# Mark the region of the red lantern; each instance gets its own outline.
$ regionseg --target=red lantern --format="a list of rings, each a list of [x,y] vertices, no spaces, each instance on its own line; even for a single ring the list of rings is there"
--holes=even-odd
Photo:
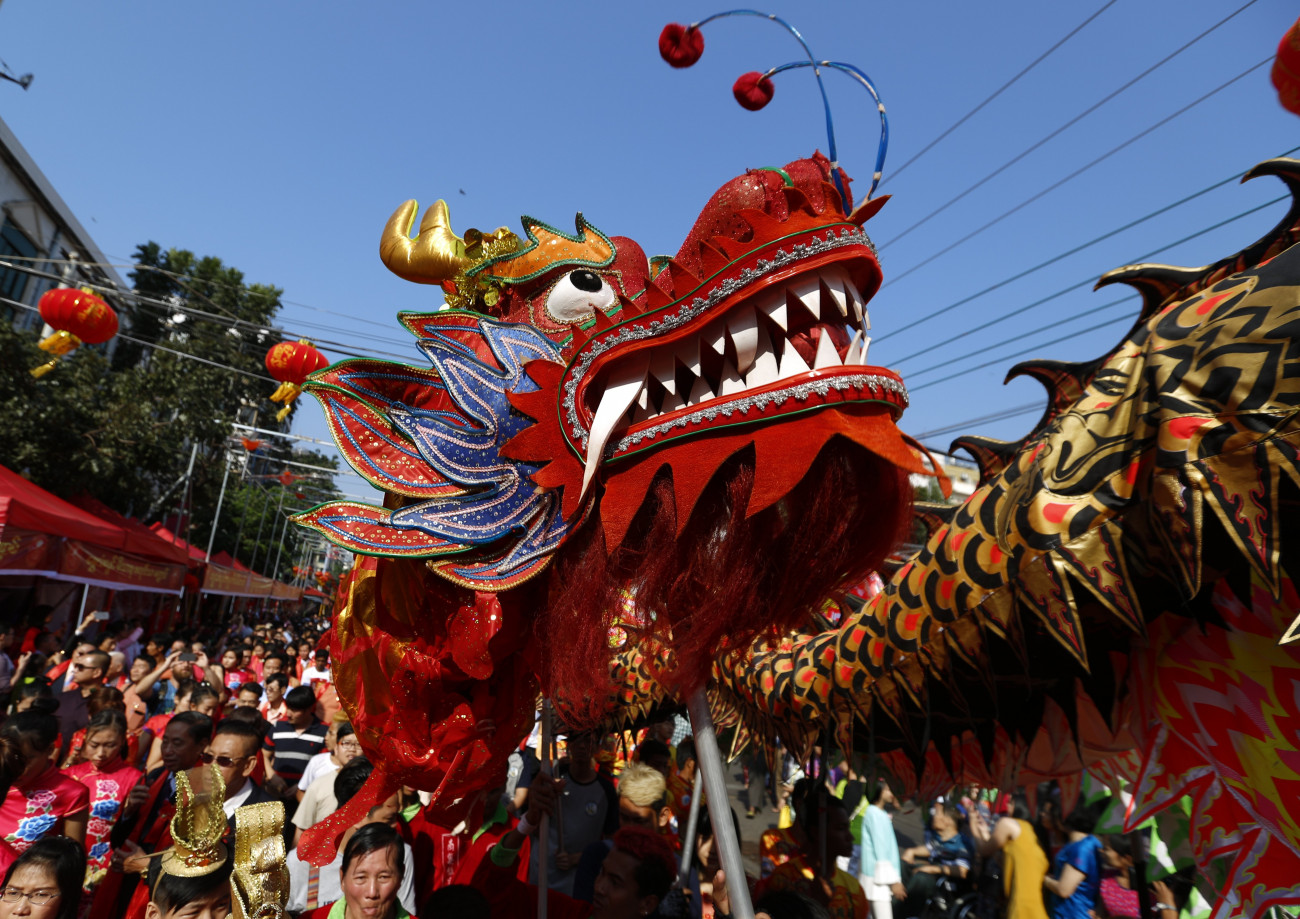
[[[273,346],[266,355],[265,364],[272,377],[281,383],[270,399],[284,404],[284,408],[277,413],[277,421],[283,421],[291,409],[292,403],[302,391],[302,385],[309,375],[327,366],[329,361],[306,339],[295,342],[282,342]]]
[[[46,292],[39,301],[39,312],[45,323],[57,331],[40,342],[39,347],[54,355],[54,359],[31,371],[32,375],[39,378],[57,366],[58,360],[83,344],[101,344],[114,337],[118,330],[118,318],[113,309],[98,296],[86,289],[56,288]]]

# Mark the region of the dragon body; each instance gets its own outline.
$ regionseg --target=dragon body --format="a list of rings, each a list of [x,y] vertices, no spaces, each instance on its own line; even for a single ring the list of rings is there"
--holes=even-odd
[[[1292,808],[1300,788],[1300,660],[1284,640],[1298,638],[1294,580],[1300,398],[1300,205],[1255,246],[1204,268],[1131,265],[1101,279],[1136,287],[1144,305],[1132,329],[1111,352],[1088,364],[1027,363],[1011,372],[1042,380],[1050,394],[1044,418],[1022,442],[959,439],[981,465],[981,487],[959,507],[918,506],[932,532],[921,553],[894,571],[882,593],[832,625],[818,614],[884,562],[911,519],[908,474],[936,472],[934,462],[896,427],[908,398],[898,375],[867,363],[868,300],[880,284],[879,264],[862,226],[884,199],[853,208],[818,155],[774,170],[751,170],[715,193],[675,257],[648,259],[632,240],[603,234],[579,215],[573,235],[524,218],[525,233],[452,233],[444,204],[430,208],[413,240],[414,201],[394,214],[380,248],[386,264],[407,279],[442,285],[450,309],[400,316],[431,363],[425,368],[354,359],[319,372],[309,382],[348,461],[388,495],[384,508],[336,501],[298,519],[360,555],[335,622],[336,682],[364,746],[381,767],[353,811],[400,783],[424,788],[452,826],[502,780],[506,757],[531,727],[538,693],[551,695],[570,725],[625,722],[708,683],[718,717],[737,726],[737,741],[780,739],[802,753],[829,729],[843,746],[877,754],[910,792],[933,793],[960,781],[1006,787],[1053,777],[1070,790],[1087,769],[1131,790],[1130,824],[1186,798],[1192,802],[1189,843],[1207,872],[1219,864],[1221,916],[1293,902],[1300,833]],[[1300,162],[1274,159],[1254,169],[1300,191]],[[308,839],[309,850],[354,818],[347,808]]]

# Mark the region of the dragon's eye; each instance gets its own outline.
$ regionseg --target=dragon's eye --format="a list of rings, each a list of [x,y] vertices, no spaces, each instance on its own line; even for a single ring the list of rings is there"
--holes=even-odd
[[[615,292],[608,282],[595,272],[587,269],[578,269],[568,273],[557,282],[546,297],[546,311],[555,320],[565,323],[575,323],[589,318],[595,310],[608,311],[616,302]]]

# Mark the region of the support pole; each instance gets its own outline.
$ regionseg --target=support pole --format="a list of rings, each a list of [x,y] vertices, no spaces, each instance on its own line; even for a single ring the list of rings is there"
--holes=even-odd
[[[225,469],[219,495],[218,502],[214,516],[210,536],[205,555],[205,563],[210,562],[215,538],[219,522],[230,469],[229,463],[223,447],[222,452]]]
[[[734,919],[754,919],[754,913],[750,898],[739,844],[727,793],[723,763],[705,690],[700,687],[689,698],[689,712],[696,746],[697,760],[702,772],[715,841],[724,871]]]
[[[676,886],[680,889],[684,888],[688,881],[697,833],[700,802],[703,786],[703,772],[698,765],[698,751],[697,754],[697,764],[685,836],[683,844],[681,862]],[[701,878],[701,882],[713,880]]]
[[[537,848],[537,919],[547,919],[547,914],[549,883],[549,816],[543,812],[534,844]],[[549,778],[551,774],[550,756],[552,727],[551,722],[549,700],[543,702],[541,713],[541,732],[539,746],[540,771]]]

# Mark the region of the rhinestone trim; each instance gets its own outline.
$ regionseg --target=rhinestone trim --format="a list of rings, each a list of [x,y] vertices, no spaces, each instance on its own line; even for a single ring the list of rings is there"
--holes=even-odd
[[[712,421],[719,417],[727,417],[756,408],[762,411],[772,404],[780,405],[793,398],[802,402],[814,394],[824,397],[832,390],[841,391],[852,389],[865,390],[875,395],[885,392],[896,394],[906,408],[909,402],[905,386],[895,379],[877,374],[847,374],[804,382],[782,390],[770,391],[728,400],[717,399],[718,405],[708,404],[700,409],[631,434],[623,438],[614,445],[612,451],[615,455],[668,432],[701,421]]]
[[[653,337],[673,330],[767,274],[809,257],[850,245],[866,244],[875,254],[875,246],[863,230],[855,227],[841,227],[838,234],[832,227],[824,237],[814,234],[809,242],[794,244],[789,251],[778,249],[771,258],[758,260],[754,267],[742,270],[738,276],[726,279],[706,294],[687,303],[680,303],[675,313],[665,314],[644,324],[623,325],[615,334],[595,342],[581,356],[563,386],[561,401],[562,413],[578,436],[583,454],[588,448],[588,430],[580,423],[575,405],[577,386],[597,357],[614,347],[623,343]]]

